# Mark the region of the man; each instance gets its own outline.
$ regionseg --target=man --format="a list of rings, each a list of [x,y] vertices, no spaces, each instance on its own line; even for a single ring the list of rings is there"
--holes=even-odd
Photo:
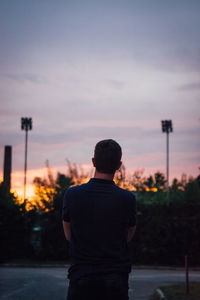
[[[129,191],[122,189],[115,185],[113,180],[115,172],[120,168],[122,153],[120,145],[112,139],[97,142],[92,160],[95,170],[95,175],[88,183],[69,188],[65,193],[63,201],[63,226],[66,239],[70,241],[70,265],[68,277],[70,281],[67,300],[128,300],[128,275],[131,270],[131,264],[128,252],[128,242],[133,238],[136,228],[136,200],[134,195]]]

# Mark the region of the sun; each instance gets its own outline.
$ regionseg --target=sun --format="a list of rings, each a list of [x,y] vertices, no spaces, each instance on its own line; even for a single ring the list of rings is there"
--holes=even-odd
[[[33,184],[27,184],[26,187],[26,198],[30,200],[32,200],[33,199],[35,195],[35,190],[33,189],[35,189]],[[11,189],[11,193],[14,193],[19,199],[23,199],[24,197],[24,188],[22,187],[15,187]]]

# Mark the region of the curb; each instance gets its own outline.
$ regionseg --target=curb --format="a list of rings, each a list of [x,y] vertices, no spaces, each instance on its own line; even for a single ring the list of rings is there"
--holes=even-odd
[[[0,264],[0,268],[68,268],[69,266],[69,264],[43,264],[39,263],[33,264],[26,263],[28,264],[12,263],[3,263],[5,264]]]
[[[156,289],[156,293],[158,294],[160,300],[167,300],[162,290],[160,289]]]
[[[68,268],[70,264],[68,263],[62,262],[64,263],[45,263],[37,262],[33,263],[29,262],[21,262],[16,263],[9,262],[5,263],[0,263],[0,268],[6,267],[23,268]],[[142,266],[136,265],[132,265],[132,270],[144,270],[142,269],[149,270],[172,270],[183,271],[186,269],[182,267],[168,266],[148,266],[140,265]],[[200,271],[200,267],[192,267],[191,266],[190,271]]]
[[[134,270],[135,269],[141,270],[139,269],[153,270],[151,269],[156,270],[171,270],[184,271],[185,269],[185,267],[168,266],[151,266],[139,265],[141,266],[137,265],[132,265],[132,269]],[[190,267],[190,271],[200,271],[200,267]]]

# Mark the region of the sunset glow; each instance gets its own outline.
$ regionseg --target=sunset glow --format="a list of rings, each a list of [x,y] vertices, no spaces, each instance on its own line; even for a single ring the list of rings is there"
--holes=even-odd
[[[46,166],[43,168],[28,170],[27,174],[26,197],[31,201],[36,199],[35,191],[35,187],[33,181],[35,177],[39,177],[43,179],[48,177]],[[12,173],[11,178],[12,186],[11,191],[23,201],[24,193],[24,172],[17,171]],[[198,168],[196,168],[196,172],[191,172],[195,169],[196,165],[193,166],[188,164],[188,168],[183,168],[183,166],[177,167],[171,167],[172,171],[175,176],[171,175],[170,184],[172,181],[172,179],[176,177],[180,180],[180,176],[176,176],[180,174],[187,174],[187,178],[188,177],[193,174],[194,176],[198,174]],[[121,187],[129,190],[136,191],[135,187],[130,183],[132,175],[135,171],[139,169],[138,167],[136,170],[126,170],[127,180],[122,183]],[[57,166],[51,169],[52,174],[55,180],[58,172],[67,175],[67,166]],[[82,170],[83,173],[88,174],[92,177],[94,172],[91,164],[82,164],[81,167],[77,164],[77,167]],[[147,170],[143,169],[142,171],[144,177],[149,177],[147,176],[152,175],[156,172],[162,170],[162,167],[153,169],[148,167]],[[86,177],[82,177],[73,179],[74,185],[86,183],[89,181],[90,177]],[[158,190],[155,188],[150,189],[146,187],[146,191],[152,191],[156,192]],[[136,158],[136,162],[139,166],[142,161],[141,157],[138,161]],[[4,174],[0,173],[0,182],[3,181],[3,175]],[[149,159],[153,158],[146,157],[144,161]],[[113,180],[117,183],[116,179]],[[154,160],[156,158],[153,156]]]
[[[123,160],[128,175],[132,175],[136,169],[143,169],[146,177],[158,171],[166,174],[166,136],[161,129],[161,120],[172,120],[174,130],[169,139],[169,178],[170,184],[174,177],[180,179],[182,174],[198,176],[200,163],[200,121],[199,117],[200,77],[199,49],[200,45],[199,34],[199,21],[200,1],[149,1],[148,4],[142,1],[112,1],[63,1],[58,5],[56,1],[12,1],[4,1],[0,11],[2,33],[0,39],[1,54],[0,89],[1,93],[0,130],[0,173],[2,178],[4,151],[5,145],[12,145],[12,190],[23,198],[25,132],[21,130],[20,121],[22,117],[32,118],[33,128],[28,134],[28,152],[27,195],[31,200],[34,195],[33,179],[37,176],[43,178],[47,175],[44,161],[49,160],[54,176],[58,172],[66,174],[67,159],[82,165],[87,170],[92,169],[91,161],[96,143],[100,140],[110,138],[114,139],[122,146]],[[91,173],[85,177],[89,178],[93,176]],[[31,12],[30,16],[24,12]]]

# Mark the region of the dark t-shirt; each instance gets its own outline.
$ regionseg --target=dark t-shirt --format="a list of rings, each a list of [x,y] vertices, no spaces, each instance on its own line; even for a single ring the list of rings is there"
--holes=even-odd
[[[129,227],[136,225],[136,199],[132,192],[122,189],[115,185],[114,181],[92,178],[88,183],[73,187],[66,190],[63,201],[63,220],[71,223],[70,254],[70,265],[68,277],[72,280],[85,276],[93,274],[101,274],[114,272],[127,273],[131,271],[131,264],[128,251],[127,240],[127,232]]]

